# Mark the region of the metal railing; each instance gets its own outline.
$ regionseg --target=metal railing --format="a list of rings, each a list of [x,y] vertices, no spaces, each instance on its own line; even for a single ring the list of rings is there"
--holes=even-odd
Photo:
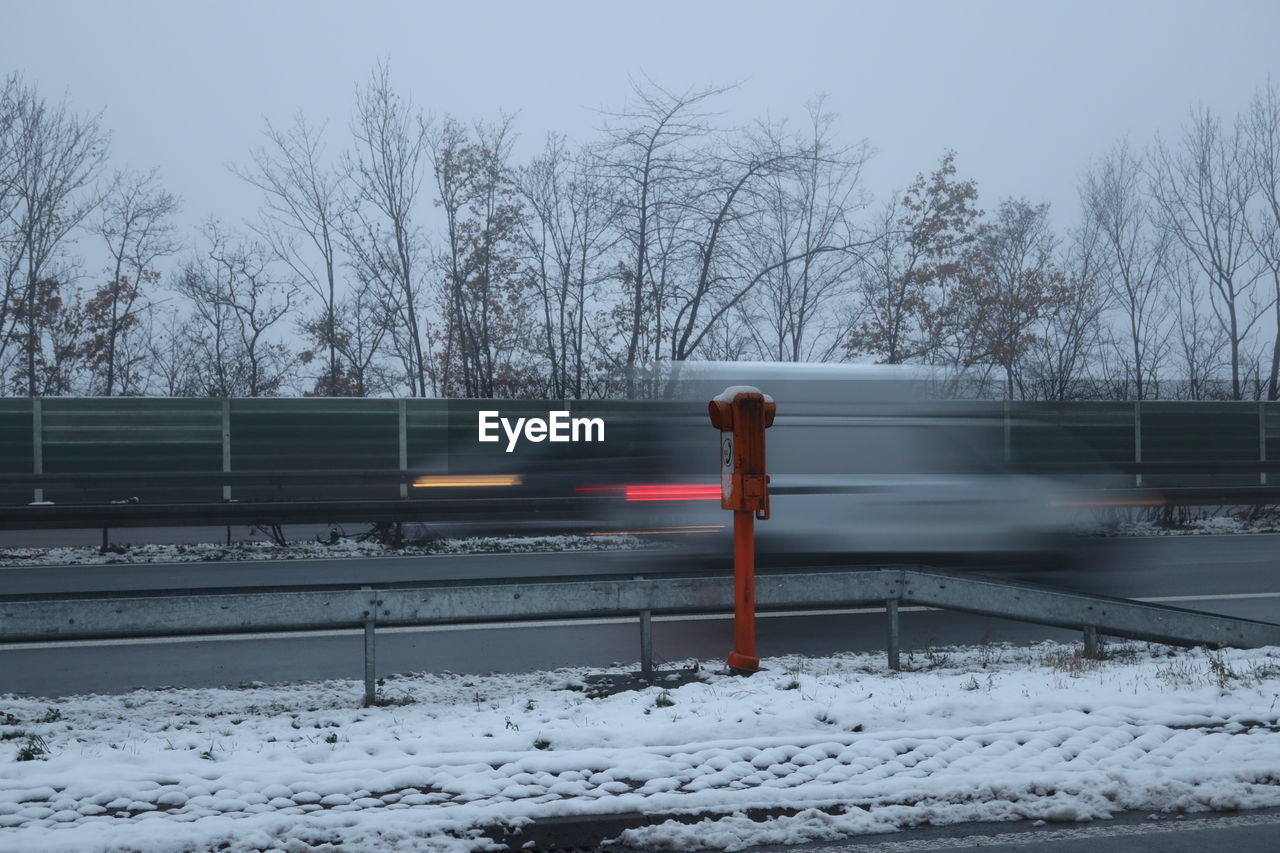
[[[208,591],[175,595],[43,595],[0,599],[0,643],[43,641],[362,628],[365,640],[365,702],[376,699],[375,639],[377,627],[421,626],[473,622],[513,622],[548,619],[637,616],[640,623],[642,672],[652,671],[652,615],[656,613],[726,613],[732,610],[733,586],[727,577],[700,577],[510,581],[483,584],[441,583],[418,586],[285,591]],[[759,609],[800,610],[878,604],[886,607],[888,665],[896,670],[900,664],[899,604],[917,604],[1083,631],[1088,651],[1100,633],[1126,639],[1182,645],[1253,647],[1280,644],[1280,625],[1136,601],[911,566],[896,566],[842,571],[764,574],[757,578],[756,599]]]

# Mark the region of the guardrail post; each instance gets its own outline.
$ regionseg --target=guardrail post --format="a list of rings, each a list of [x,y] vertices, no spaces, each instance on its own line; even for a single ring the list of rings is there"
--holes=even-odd
[[[1258,404],[1259,460],[1262,464],[1267,461],[1266,446],[1267,433],[1266,428],[1266,405],[1265,401],[1260,400]],[[1259,473],[1260,478],[1259,483],[1264,486],[1268,484],[1268,473],[1264,470]]]
[[[231,444],[230,421],[230,401],[227,397],[222,400],[221,415],[222,449],[222,473],[229,473],[231,469]],[[229,501],[232,497],[231,485],[223,485],[222,496],[224,501]],[[228,544],[230,544],[230,532],[228,528]]]
[[[900,657],[899,610],[899,602],[897,598],[886,599],[887,629],[887,653],[888,665],[891,670],[901,671]]]
[[[32,432],[33,454],[33,473],[37,475],[43,475],[43,455],[42,436],[43,432],[42,417],[42,399],[33,397],[32,404]],[[37,503],[44,502],[44,488],[36,487],[33,493],[33,500]]]
[[[1091,659],[1099,659],[1099,647],[1096,626],[1088,625],[1083,628],[1084,657]]]
[[[1135,464],[1142,464],[1142,433],[1140,401],[1134,400],[1134,448]],[[1143,484],[1143,478],[1141,473],[1135,473],[1135,486],[1140,488]]]
[[[652,619],[650,610],[641,610],[640,615],[641,669],[641,674],[647,677],[652,675],[653,669],[652,634]]]
[[[365,586],[361,590],[369,594],[368,608],[365,612],[364,631],[364,707],[373,706],[376,700],[375,645],[375,628],[377,601],[374,597],[372,588]]]
[[[1005,464],[1010,464],[1012,459],[1011,423],[1010,401],[1007,397],[1003,402],[1003,460]]]
[[[408,455],[407,450],[407,402],[403,397],[397,400],[398,408],[398,442],[399,468],[402,474],[407,470]],[[408,498],[408,483],[401,481],[399,488],[400,498]]]

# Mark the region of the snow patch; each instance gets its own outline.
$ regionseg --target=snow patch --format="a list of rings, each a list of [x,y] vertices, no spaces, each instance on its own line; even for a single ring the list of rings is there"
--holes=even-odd
[[[771,658],[768,670],[746,679],[721,674],[719,662],[705,665],[703,681],[597,697],[587,690],[594,667],[498,675],[420,674],[386,677],[379,707],[359,708],[360,682],[338,681],[225,689],[150,690],[49,701],[0,694],[0,849],[53,851],[227,849],[298,849],[479,851],[492,846],[483,830],[541,819],[628,813],[700,816],[696,824],[669,821],[631,831],[624,839],[651,849],[738,849],[753,844],[825,840],[916,825],[982,820],[1092,821],[1135,808],[1158,814],[1280,806],[1280,649],[1211,652],[1136,645],[1112,648],[1110,660],[1086,660],[1071,646],[1048,644],[954,648],[906,660],[915,671],[885,672],[881,654]],[[781,809],[782,816],[758,820],[764,809]]]
[[[607,535],[591,536],[558,535],[554,536],[445,538],[422,544],[408,544],[398,548],[376,542],[342,538],[332,543],[302,541],[281,545],[269,542],[241,542],[230,545],[208,544],[152,544],[118,547],[104,553],[93,547],[7,548],[0,550],[0,566],[85,565],[213,562],[217,561],[298,560],[307,559],[497,553],[553,552],[592,550],[632,550],[653,545],[631,535]]]

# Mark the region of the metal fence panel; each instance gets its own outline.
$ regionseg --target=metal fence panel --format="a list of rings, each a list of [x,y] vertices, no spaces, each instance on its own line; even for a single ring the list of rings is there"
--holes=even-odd
[[[32,400],[28,399],[0,398],[0,473],[25,474],[34,472],[34,454]],[[32,500],[33,490],[24,487],[0,488],[0,503],[25,503]]]
[[[389,399],[345,398],[261,398],[230,401],[231,471],[392,470],[399,468],[399,424],[397,400]],[[242,500],[323,500],[329,498],[391,498],[399,496],[398,485],[348,485],[339,490],[325,483],[307,486],[237,487],[233,497]]]
[[[41,401],[41,449],[44,473],[210,472],[221,470],[221,401],[214,399],[152,398],[48,398]],[[161,487],[141,487],[136,484],[113,486],[108,482],[90,489],[58,484],[45,489],[45,498],[57,502],[104,502],[136,497],[145,502],[217,499],[218,489],[211,487],[193,488],[171,483]]]
[[[275,398],[225,400],[152,398],[0,398],[0,474],[75,473],[220,472],[285,471],[391,471],[404,468],[429,474],[504,473],[545,480],[553,491],[575,478],[582,482],[607,477],[612,462],[657,452],[652,417],[666,417],[703,426],[703,406],[686,402],[616,401]],[[1081,460],[1127,463],[1280,460],[1280,403],[1238,402],[951,402],[938,403],[933,412],[993,424],[993,451],[1010,462],[1069,472]],[[418,494],[411,486],[351,484],[220,487],[169,482],[162,487],[106,484],[46,486],[43,497],[61,503],[103,502],[137,496],[145,502],[176,501],[393,498]],[[550,410],[568,410],[574,417],[604,417],[605,442],[589,444],[520,441],[512,454],[500,429],[496,443],[477,442],[477,412],[495,409],[508,418],[545,417]],[[1268,482],[1258,473],[1143,475],[1141,485],[1260,485]],[[29,503],[41,490],[26,484],[0,488],[0,503]],[[225,451],[222,420],[224,407],[228,418]]]
[[[1142,462],[1218,461],[1250,461],[1259,459],[1259,421],[1256,404],[1235,402],[1199,401],[1193,402],[1152,401],[1141,403]],[[1158,486],[1250,485],[1259,482],[1256,474],[1149,474],[1143,476],[1143,485]]]
[[[1079,460],[1083,452],[1091,453],[1104,462],[1135,462],[1135,426],[1133,404],[1125,402],[1014,402],[1009,404],[1011,461],[1038,464],[1067,464]],[[1054,426],[1059,430],[1034,429],[1030,424],[1042,423]]]

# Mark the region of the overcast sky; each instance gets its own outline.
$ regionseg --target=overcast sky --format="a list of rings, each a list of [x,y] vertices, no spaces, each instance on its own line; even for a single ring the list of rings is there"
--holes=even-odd
[[[1077,177],[1086,164],[1124,134],[1144,146],[1156,131],[1173,135],[1196,102],[1233,115],[1275,68],[1280,1],[1192,2],[735,2],[404,2],[74,2],[3,0],[0,69],[22,71],[49,96],[67,92],[78,110],[105,109],[105,124],[114,132],[112,164],[160,169],[167,186],[185,199],[184,225],[214,213],[232,221],[252,214],[257,201],[225,168],[257,143],[263,115],[283,121],[300,108],[310,119],[330,119],[335,146],[343,141],[354,89],[380,57],[390,59],[395,86],[429,111],[476,119],[518,109],[523,151],[532,150],[548,130],[561,130],[580,142],[601,124],[600,110],[621,106],[633,77],[644,74],[672,89],[741,82],[720,104],[725,124],[767,114],[801,116],[805,101],[824,92],[848,142],[867,138],[877,153],[865,175],[878,199],[934,165],[944,149],[955,148],[961,176],[977,178],[987,210],[1008,194],[1052,202],[1059,226],[1075,220]]]

